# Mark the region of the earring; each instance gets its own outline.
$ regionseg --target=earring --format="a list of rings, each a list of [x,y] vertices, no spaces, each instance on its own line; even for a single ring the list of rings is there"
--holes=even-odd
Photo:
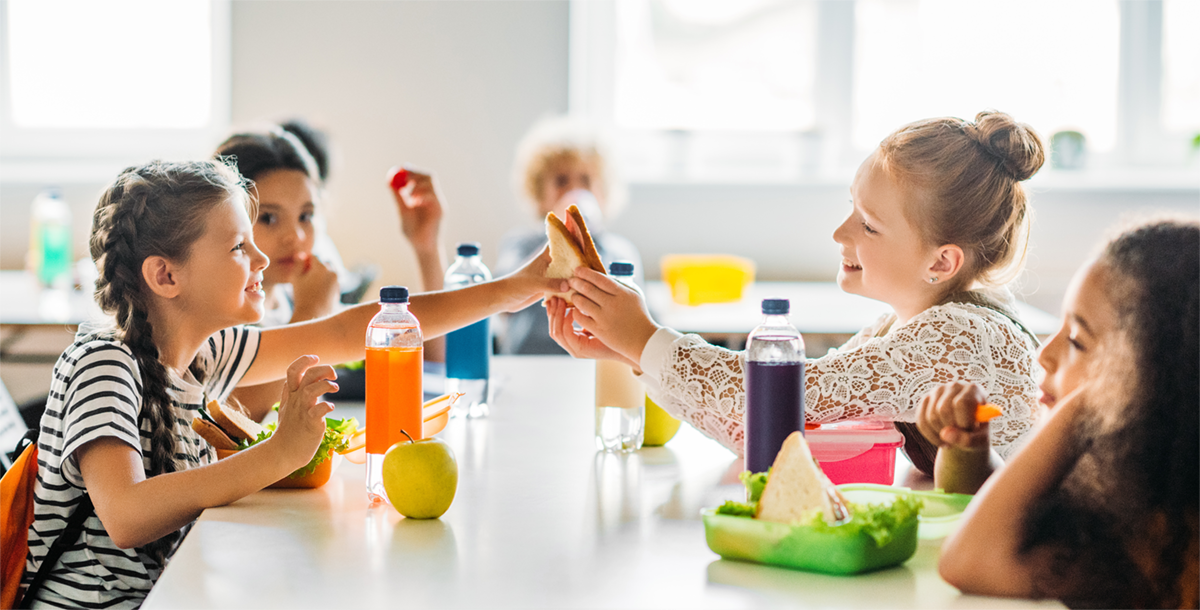
[[[930,284],[936,283],[940,279],[936,276],[931,276],[928,280]]]

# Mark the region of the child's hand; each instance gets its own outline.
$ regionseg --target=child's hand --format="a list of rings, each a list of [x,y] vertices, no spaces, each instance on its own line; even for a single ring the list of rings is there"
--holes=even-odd
[[[336,374],[330,365],[318,365],[319,360],[317,356],[307,355],[298,358],[289,366],[281,397],[278,424],[274,433],[268,441],[280,447],[292,470],[307,464],[315,454],[324,436],[326,415],[333,410],[333,404],[325,401],[318,402],[318,398],[325,393],[337,391]]]
[[[575,277],[568,279],[569,287],[578,293],[572,297],[574,311],[571,319],[593,336],[629,361],[640,362],[642,351],[649,340],[660,327],[651,319],[641,294],[606,275],[585,267],[575,269]]]
[[[444,211],[440,189],[432,175],[417,172],[410,169],[407,172],[407,182],[399,189],[390,188],[394,198],[400,215],[402,232],[417,251],[435,249],[438,245],[438,236],[440,224]]]
[[[976,412],[979,406],[986,403],[987,396],[978,385],[959,381],[945,384],[937,387],[922,399],[917,411],[917,425],[923,436],[938,447],[947,446],[970,451],[986,451],[990,450],[989,427],[987,422],[976,422]]]
[[[340,293],[337,272],[310,253],[303,261],[303,267],[293,283],[293,292],[295,303],[292,317],[290,321],[294,323],[327,316],[335,312],[340,301]]]
[[[560,279],[545,278],[545,274],[551,262],[549,246],[546,246],[539,254],[528,261],[520,268],[502,279],[510,288],[504,291],[507,302],[502,310],[509,312],[521,311],[539,300],[547,293],[566,292],[568,289],[566,280]]]
[[[565,301],[558,297],[553,297],[546,301],[546,306],[550,336],[572,356],[578,358],[616,360],[629,365],[635,370],[640,370],[640,363],[629,359],[612,349],[590,333],[577,331],[573,325],[573,314],[575,310],[569,308]]]

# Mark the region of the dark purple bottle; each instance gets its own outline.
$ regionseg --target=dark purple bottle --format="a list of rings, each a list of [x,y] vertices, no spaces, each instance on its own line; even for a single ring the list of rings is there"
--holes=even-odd
[[[745,449],[745,468],[752,472],[764,472],[770,468],[784,441],[792,432],[804,430],[804,375],[805,349],[800,333],[788,322],[789,302],[785,299],[764,299],[761,306],[765,321],[751,332],[747,341]]]

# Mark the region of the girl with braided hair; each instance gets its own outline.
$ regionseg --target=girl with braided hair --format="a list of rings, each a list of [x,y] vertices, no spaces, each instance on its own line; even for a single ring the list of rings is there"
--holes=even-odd
[[[1037,339],[1020,324],[1005,284],[1022,269],[1031,212],[1022,183],[1040,169],[1046,154],[1034,130],[1001,112],[980,112],[973,121],[940,117],[914,122],[891,133],[861,165],[850,187],[851,211],[833,234],[843,258],[836,281],[844,291],[887,302],[894,310],[862,330],[841,347],[805,362],[805,414],[808,422],[830,423],[848,420],[891,421],[905,435],[905,452],[917,468],[931,475],[936,448],[915,429],[916,405],[933,386],[958,378],[980,383],[1003,412],[991,425],[992,460],[1006,459],[1025,439],[1038,414],[1034,357]],[[654,323],[639,295],[604,276],[581,268],[568,283],[579,293],[570,312],[559,298],[547,302],[551,336],[574,356],[621,360],[639,371],[652,399],[673,415],[688,422],[738,454],[745,453],[745,353],[710,345],[697,335],[684,335]]]
[[[1050,417],[1013,461],[989,479],[969,507],[962,525],[945,543],[938,568],[945,579],[965,592],[988,595],[1060,599],[1072,607],[1119,608],[1197,608],[1200,596],[1200,326],[1200,222],[1157,219],[1122,232],[1076,274],[1063,303],[1063,324],[1038,357],[1045,371],[1041,399],[1050,409]],[[949,442],[966,432],[951,426],[942,434]]]
[[[55,365],[50,399],[42,419],[34,522],[30,529],[26,579],[35,574],[75,508],[89,498],[96,512],[85,521],[79,543],[63,553],[33,601],[35,607],[139,607],[186,530],[205,508],[226,504],[263,488],[309,462],[319,446],[331,404],[319,401],[320,395],[338,389],[331,364],[363,359],[365,355],[363,336],[378,304],[363,304],[319,320],[267,329],[250,327],[263,316],[262,274],[269,260],[254,244],[249,198],[239,173],[218,160],[182,163],[155,162],[125,170],[103,194],[94,215],[90,247],[101,276],[96,285],[96,300],[114,319],[114,328],[81,331]],[[435,337],[498,312],[523,308],[546,293],[566,289],[562,281],[542,278],[550,257],[544,252],[512,275],[457,291],[415,295],[409,302],[427,337]],[[271,438],[217,463],[213,448],[189,427],[192,419],[208,400],[224,401],[235,386],[259,384],[284,378],[278,427]]]

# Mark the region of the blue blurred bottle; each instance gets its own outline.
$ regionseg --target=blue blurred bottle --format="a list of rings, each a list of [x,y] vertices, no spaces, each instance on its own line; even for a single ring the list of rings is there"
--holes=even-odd
[[[750,333],[747,342],[745,386],[746,396],[745,469],[754,472],[765,472],[771,467],[784,441],[793,431],[804,431],[804,382],[805,348],[801,335],[788,319],[790,305],[788,299],[763,299],[762,304],[763,322]]]
[[[446,340],[446,364],[447,392],[461,392],[465,394],[455,406],[451,416],[465,415],[470,418],[487,417],[491,400],[489,379],[492,342],[489,319],[486,318],[471,325],[449,333]],[[492,276],[480,257],[480,247],[478,243],[460,243],[457,248],[457,257],[448,269],[445,278],[445,288],[451,290],[492,280]]]

